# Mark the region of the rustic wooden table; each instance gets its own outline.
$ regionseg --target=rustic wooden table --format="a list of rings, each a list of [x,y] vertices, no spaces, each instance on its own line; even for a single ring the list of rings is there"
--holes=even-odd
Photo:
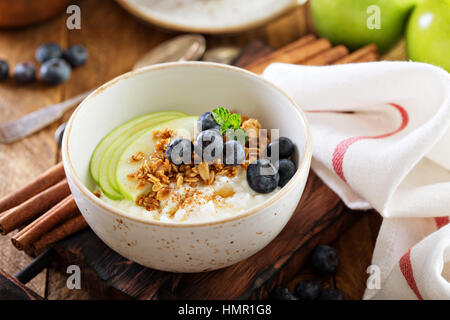
[[[67,30],[66,25],[67,15],[63,13],[48,22],[18,30],[0,30],[0,58],[7,59],[12,66],[21,61],[33,61],[35,49],[44,42],[56,42],[64,46],[79,43],[86,46],[91,57],[86,65],[74,71],[70,80],[62,86],[48,87],[39,83],[26,86],[17,85],[11,80],[0,83],[0,121],[11,120],[51,103],[55,103],[97,86],[129,70],[140,56],[159,43],[175,35],[148,25],[131,16],[113,1],[95,0],[82,0],[77,3],[81,6],[82,20],[81,30]],[[369,264],[381,219],[376,213],[366,213],[356,224],[343,234],[334,244],[340,254],[341,266],[335,276],[322,280],[342,290],[348,299],[361,299],[367,277],[366,269]],[[58,124],[54,124],[42,131],[24,140],[11,145],[0,145],[0,197],[14,190],[58,161],[60,156],[58,148],[53,136]],[[310,20],[305,7],[297,9],[262,28],[236,36],[222,36],[208,37],[208,46],[231,44],[243,46],[252,39],[261,38],[276,49],[312,31]],[[66,278],[51,268],[44,271],[27,285],[42,296],[51,299],[84,299],[91,298],[88,293],[82,290],[68,290],[65,284]],[[17,251],[11,244],[9,236],[0,238],[0,268],[11,275],[25,266],[31,259],[22,252]],[[384,59],[404,59],[404,46],[401,41]],[[287,285],[293,287],[299,279],[309,277],[312,270],[308,265],[298,272],[298,276]],[[69,112],[60,123],[68,118]]]

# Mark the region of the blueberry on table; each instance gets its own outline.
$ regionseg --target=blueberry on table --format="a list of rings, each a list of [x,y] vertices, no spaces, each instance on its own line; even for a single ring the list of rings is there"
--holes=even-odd
[[[295,289],[295,294],[299,299],[300,300],[308,301],[317,300],[319,297],[322,291],[322,285],[320,281],[311,279],[312,280],[301,280],[298,284]]]
[[[266,159],[261,159],[255,161],[248,166],[247,171],[247,181],[251,189],[259,193],[269,193],[276,189],[278,185],[280,178],[279,174],[274,166]]]
[[[45,62],[41,65],[40,71],[41,77],[44,82],[51,85],[55,85],[60,84],[68,80],[71,74],[71,68],[69,64],[63,60],[55,58],[57,59],[51,59]]]
[[[296,171],[296,168],[293,162],[289,159],[280,159],[278,162],[278,170],[280,177],[280,179],[278,185],[280,187],[284,187],[290,180],[294,175]]]
[[[279,154],[279,158],[282,159],[290,157],[293,153],[295,148],[293,143],[289,138],[285,137],[280,137],[280,138],[269,143],[267,147],[266,153],[268,157],[272,157],[272,150],[277,150],[278,148]]]
[[[14,69],[14,77],[17,82],[23,84],[31,83],[31,82],[35,81],[36,77],[36,70],[35,65],[31,62],[24,62],[16,65]]]
[[[314,250],[312,254],[312,264],[316,272],[323,275],[329,275],[334,274],[339,264],[338,254],[332,247],[325,245],[318,245]]]
[[[234,166],[239,165],[243,163],[246,155],[244,146],[239,142],[235,140],[230,140],[224,144],[223,151],[223,162],[224,164]]]
[[[169,160],[176,165],[186,164],[190,164],[192,161],[193,144],[190,140],[183,138],[176,138],[171,140],[167,147],[165,155]]]
[[[214,118],[211,112],[205,112],[199,116],[197,123],[198,130],[199,132],[210,129],[216,129],[220,130],[220,127]]]
[[[9,73],[9,64],[5,61],[0,59],[0,81],[4,80],[8,77]]]
[[[74,45],[70,46],[65,50],[63,54],[63,58],[74,68],[82,65],[85,64],[88,58],[88,53],[84,46],[80,45]]]
[[[319,298],[319,300],[345,300],[343,293],[337,289],[332,288],[328,288],[322,292]]]
[[[298,298],[287,288],[281,287],[277,287],[272,291],[271,296],[271,298],[274,300],[298,300]]]
[[[36,51],[35,56],[36,60],[41,63],[45,62],[51,59],[57,58],[61,58],[63,54],[61,47],[56,43],[45,43],[40,46]]]
[[[222,158],[223,148],[224,143],[223,142],[223,138],[219,130],[213,129],[209,129],[201,132],[200,133],[195,141],[194,145],[194,149],[197,156],[201,157],[202,161],[209,163],[215,162],[214,161],[219,158]]]

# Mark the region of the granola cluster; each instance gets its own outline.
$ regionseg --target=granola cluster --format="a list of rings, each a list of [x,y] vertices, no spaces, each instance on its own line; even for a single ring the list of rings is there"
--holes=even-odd
[[[152,137],[156,141],[154,153],[147,160],[143,153],[139,152],[131,157],[130,161],[135,162],[142,162],[142,164],[136,172],[128,175],[129,179],[138,181],[137,188],[144,188],[150,184],[151,188],[150,192],[137,197],[136,204],[145,208],[150,211],[156,210],[160,210],[160,201],[168,198],[174,188],[180,189],[184,183],[194,188],[200,184],[209,185],[213,184],[217,176],[224,175],[231,178],[237,175],[240,166],[230,166],[224,164],[219,160],[211,164],[204,162],[199,163],[176,165],[170,162],[165,156],[165,152],[169,143],[176,135],[175,130],[168,128],[152,132]],[[241,128],[248,132],[249,138],[249,146],[251,139],[258,139],[256,135],[262,127],[256,118],[243,121]],[[246,161],[241,166],[245,171],[249,164],[257,158],[261,141],[253,148],[246,147]],[[193,199],[178,199],[181,204],[192,200]],[[230,190],[218,196],[222,196],[231,195]],[[190,196],[189,192],[186,197]]]

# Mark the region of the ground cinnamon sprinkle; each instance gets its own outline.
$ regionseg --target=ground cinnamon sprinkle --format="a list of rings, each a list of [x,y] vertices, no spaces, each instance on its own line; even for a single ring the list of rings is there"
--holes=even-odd
[[[258,158],[259,148],[250,148],[246,147],[246,162],[240,166],[229,166],[224,164],[220,161],[210,164],[203,162],[199,164],[183,164],[178,166],[173,164],[165,156],[165,152],[169,143],[176,135],[176,131],[170,128],[154,131],[152,135],[153,140],[157,141],[155,147],[155,151],[148,160],[143,153],[139,152],[131,157],[130,161],[135,162],[143,161],[141,167],[135,172],[128,175],[129,179],[138,181],[137,188],[143,188],[151,183],[151,191],[138,197],[135,203],[139,206],[145,207],[148,211],[160,210],[160,201],[169,198],[172,194],[173,187],[171,186],[172,182],[178,190],[184,183],[193,188],[200,184],[207,185],[212,185],[216,177],[222,175],[232,178],[236,176],[241,166],[245,170],[251,162]],[[177,207],[182,209],[195,203],[201,204],[202,200],[207,201],[212,200],[218,204],[223,197],[218,192],[206,199],[201,192],[194,190],[188,190],[183,197],[177,195],[171,199],[179,203]],[[249,139],[258,139],[258,134],[261,126],[257,119],[249,119],[246,114],[243,122],[241,128],[248,132]],[[227,195],[233,194],[228,190]]]

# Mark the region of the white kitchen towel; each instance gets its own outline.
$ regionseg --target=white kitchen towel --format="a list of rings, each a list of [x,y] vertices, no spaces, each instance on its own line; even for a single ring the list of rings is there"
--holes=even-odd
[[[262,75],[286,91],[306,113],[310,123],[313,137],[313,157],[312,168],[343,200],[351,209],[364,209],[375,208],[384,218],[373,257],[373,265],[379,268],[381,279],[381,289],[367,289],[364,298],[385,299],[450,299],[450,228],[449,224],[450,208],[450,75],[443,70],[427,64],[408,62],[375,62],[321,67],[301,66],[275,63],[269,66]]]

